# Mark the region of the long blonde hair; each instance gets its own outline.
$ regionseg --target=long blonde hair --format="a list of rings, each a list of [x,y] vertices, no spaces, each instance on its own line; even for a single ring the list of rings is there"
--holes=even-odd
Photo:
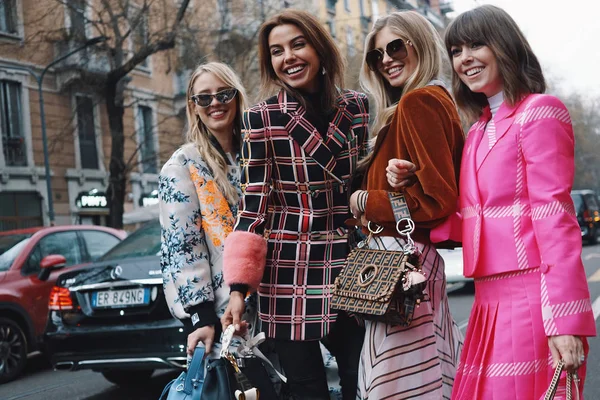
[[[375,140],[380,130],[390,123],[398,102],[403,95],[415,89],[426,86],[431,80],[443,78],[445,69],[449,69],[449,63],[442,39],[431,23],[417,12],[410,11],[392,13],[377,20],[372,30],[366,37],[364,54],[360,75],[360,83],[362,88],[372,96],[375,102],[375,121],[372,131],[372,140]],[[402,88],[393,88],[378,71],[371,71],[365,62],[366,54],[375,48],[376,35],[385,27],[389,27],[390,31],[406,41],[410,41],[417,58],[417,67]],[[372,157],[368,156],[361,163],[361,167],[369,162]]]
[[[236,151],[241,145],[241,119],[242,113],[246,106],[247,95],[239,77],[228,65],[218,62],[209,62],[198,66],[193,73],[189,81],[187,89],[187,97],[188,101],[186,106],[187,124],[186,138],[188,143],[195,145],[204,161],[210,169],[217,185],[224,196],[231,205],[237,204],[239,198],[237,188],[231,184],[227,176],[227,163],[225,159],[213,144],[211,139],[213,135],[195,112],[195,105],[191,98],[195,82],[199,76],[205,73],[212,73],[230,87],[237,89],[237,108],[233,130],[233,141]]]

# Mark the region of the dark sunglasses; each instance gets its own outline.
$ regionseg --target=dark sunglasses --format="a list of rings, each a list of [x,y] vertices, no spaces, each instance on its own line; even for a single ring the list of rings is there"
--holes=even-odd
[[[206,93],[192,95],[190,98],[194,103],[200,107],[204,108],[208,107],[212,103],[212,99],[216,98],[219,103],[225,104],[229,103],[234,99],[238,92],[238,89],[233,88],[222,90],[214,94],[210,94]]]
[[[396,60],[401,60],[407,57],[408,53],[404,39],[395,39],[387,44],[385,48],[385,52],[390,57]],[[382,65],[382,61],[384,57],[384,52],[380,49],[374,49],[366,53],[365,59],[366,63],[370,70],[377,71]],[[405,42],[410,45],[409,41]]]

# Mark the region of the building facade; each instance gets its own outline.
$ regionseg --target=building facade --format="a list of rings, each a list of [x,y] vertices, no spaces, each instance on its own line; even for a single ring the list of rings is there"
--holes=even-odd
[[[95,0],[1,0],[0,5],[0,207],[0,231],[49,224],[49,195],[52,200],[56,224],[107,224],[108,208],[107,192],[112,139],[104,94],[92,77],[105,74],[115,67],[115,56],[108,53],[120,34],[124,57],[130,57],[164,29],[164,9],[153,9],[147,0],[131,1],[123,19],[116,21],[120,32],[113,31],[102,5],[124,3]],[[395,10],[411,9],[419,11],[441,30],[445,23],[444,15],[449,9],[446,1],[429,0],[192,0],[175,49],[150,55],[123,79],[125,86],[123,128],[125,136],[124,150],[127,178],[126,212],[143,213],[143,208],[157,204],[158,173],[162,165],[183,141],[187,81],[195,65],[206,60],[222,60],[232,65],[240,74],[252,101],[257,101],[259,78],[256,53],[256,34],[262,22],[275,12],[290,7],[308,10],[319,18],[336,39],[348,61],[347,86],[357,88],[365,36],[379,16]],[[39,88],[41,87],[47,142],[51,194],[47,189]],[[100,34],[108,37],[108,45],[92,45],[78,51],[81,46]],[[66,59],[47,68],[55,60],[72,52]]]
[[[43,147],[38,80],[46,67],[55,60],[75,50],[92,37],[101,33],[94,29],[92,2],[81,0],[58,1],[53,0],[3,0],[0,4],[0,131],[2,138],[0,145],[0,230],[6,230],[48,224],[48,192],[45,177],[46,172]],[[101,47],[89,46],[48,69],[41,83],[53,204],[56,224],[95,224],[106,225],[108,212],[106,193],[109,176],[108,169],[111,150],[111,136],[102,89],[82,80],[82,76],[105,73],[111,68],[111,61]],[[175,94],[174,76],[169,60],[169,53],[152,54],[126,77],[124,128],[125,142],[124,151],[128,175],[128,186],[125,211],[156,203],[157,178],[160,166],[182,142],[183,119],[174,106]],[[137,46],[143,46],[149,32],[151,19],[144,20],[131,31],[126,44],[133,54]]]

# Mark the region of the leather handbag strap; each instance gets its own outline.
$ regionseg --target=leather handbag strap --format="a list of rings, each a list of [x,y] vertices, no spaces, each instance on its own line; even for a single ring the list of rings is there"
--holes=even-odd
[[[409,235],[414,231],[415,226],[414,222],[411,217],[410,211],[407,204],[404,194],[400,192],[388,192],[388,195],[390,202],[394,215],[396,223],[396,229],[401,235],[405,236],[410,237]]]
[[[182,391],[191,396],[193,389],[194,381],[199,382],[204,381],[204,371],[203,360],[205,351],[205,347],[196,347],[193,355],[192,360],[188,368]]]

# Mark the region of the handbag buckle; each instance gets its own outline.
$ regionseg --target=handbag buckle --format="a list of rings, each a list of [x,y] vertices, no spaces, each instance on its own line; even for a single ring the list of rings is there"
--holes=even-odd
[[[365,266],[360,270],[359,275],[359,286],[364,287],[368,285],[373,282],[377,275],[378,269],[376,265],[374,264],[370,264]]]

